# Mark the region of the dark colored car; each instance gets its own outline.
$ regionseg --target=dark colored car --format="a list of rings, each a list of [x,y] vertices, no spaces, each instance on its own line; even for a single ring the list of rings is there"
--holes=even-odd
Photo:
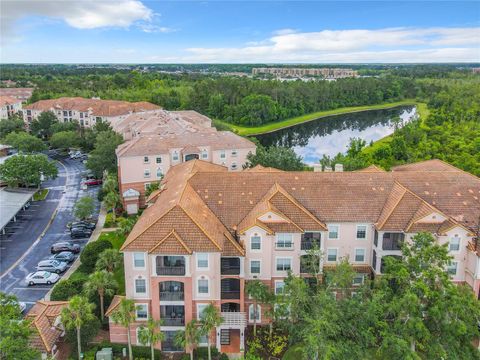
[[[63,251],[61,252],[56,254],[49,257],[49,259],[56,260],[69,263],[73,261],[75,259],[75,255],[72,252],[68,251]]]
[[[66,251],[69,251],[75,253],[79,253],[80,251],[80,246],[77,244],[73,244],[66,242],[60,242],[53,244],[51,247],[51,253],[54,254]]]
[[[74,222],[69,224],[68,226],[70,229],[75,228],[86,228],[92,230],[94,230],[96,226],[93,222],[84,221],[80,221],[78,222]]]
[[[85,238],[90,237],[90,236],[92,233],[92,231],[86,228],[82,227],[75,227],[77,228],[72,228],[70,234],[71,238]]]
[[[85,180],[84,184],[88,186],[90,186],[101,185],[103,181],[100,179],[89,179]]]

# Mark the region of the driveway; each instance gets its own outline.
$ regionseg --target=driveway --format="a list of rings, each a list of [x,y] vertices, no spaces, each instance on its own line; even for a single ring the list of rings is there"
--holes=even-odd
[[[43,187],[49,188],[49,194],[45,200],[32,203],[31,207],[20,217],[18,224],[13,224],[13,228],[8,230],[8,235],[0,240],[0,256],[1,268],[0,291],[16,295],[19,300],[27,303],[27,309],[38,300],[43,298],[53,285],[49,286],[45,285],[27,286],[24,279],[27,274],[34,271],[39,261],[50,256],[50,248],[53,243],[60,241],[72,241],[83,246],[88,240],[87,238],[71,240],[66,227],[67,223],[74,220],[73,209],[76,202],[80,197],[87,196],[94,198],[96,206],[96,216],[98,215],[99,205],[97,198],[98,187],[92,187],[85,191],[80,189],[81,174],[85,169],[83,164],[79,160],[61,159],[59,166],[59,175],[57,179],[49,181],[43,183]]]

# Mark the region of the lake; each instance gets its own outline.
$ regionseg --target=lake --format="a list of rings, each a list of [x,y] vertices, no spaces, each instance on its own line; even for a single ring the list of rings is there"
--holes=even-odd
[[[296,153],[302,157],[305,163],[309,164],[318,163],[324,154],[332,157],[340,152],[344,153],[348,148],[350,138],[357,137],[365,140],[368,144],[372,141],[376,141],[393,133],[394,129],[393,119],[400,117],[402,124],[409,122],[416,117],[416,106],[404,106],[391,109],[373,110],[325,117],[305,123],[279,130],[266,134],[255,136],[263,146],[281,146],[293,148]]]

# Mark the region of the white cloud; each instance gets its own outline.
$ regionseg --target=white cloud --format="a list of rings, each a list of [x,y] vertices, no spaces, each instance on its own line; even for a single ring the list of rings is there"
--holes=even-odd
[[[275,32],[273,36],[263,41],[254,43],[248,43],[243,47],[219,48],[206,48],[198,47],[186,49],[188,55],[179,58],[178,61],[193,62],[322,62],[326,63],[341,62],[346,63],[355,62],[480,62],[480,41],[478,36],[480,28],[388,28],[376,30],[325,30],[317,32],[296,32],[290,29],[285,29]]]
[[[126,28],[139,21],[149,22],[154,15],[153,11],[145,6],[140,0],[67,0],[63,1],[45,0],[1,0],[1,31],[2,41],[18,36],[15,31],[18,20],[30,16],[35,16],[44,17],[48,19],[58,19],[65,22],[71,27],[79,29],[91,29],[107,27],[121,27]]]
[[[143,32],[148,33],[169,33],[177,31],[176,29],[168,27],[161,26],[150,23],[140,23],[142,24],[138,24],[138,26]]]

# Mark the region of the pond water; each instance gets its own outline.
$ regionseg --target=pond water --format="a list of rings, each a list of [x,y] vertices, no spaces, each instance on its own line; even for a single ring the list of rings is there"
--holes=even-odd
[[[375,110],[325,117],[270,133],[256,136],[263,146],[281,146],[293,148],[296,153],[302,157],[305,163],[310,164],[317,163],[323,155],[334,156],[340,152],[345,153],[352,137],[364,139],[369,144],[393,133],[394,129],[393,119],[400,117],[400,124],[407,123],[416,117],[416,108],[412,106],[404,106],[391,109]]]

